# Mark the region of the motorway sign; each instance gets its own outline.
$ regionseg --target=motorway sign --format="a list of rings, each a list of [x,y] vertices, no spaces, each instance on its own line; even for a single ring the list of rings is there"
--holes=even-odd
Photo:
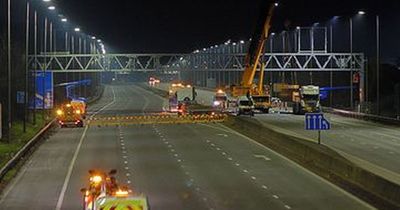
[[[330,128],[331,126],[329,121],[325,119],[323,114],[321,113],[307,113],[305,116],[305,129],[308,130],[330,130]]]
[[[323,114],[321,113],[307,113],[305,116],[305,129],[307,130],[318,131],[318,144],[321,144],[321,130],[330,130],[331,126],[329,121],[326,119],[325,119]]]

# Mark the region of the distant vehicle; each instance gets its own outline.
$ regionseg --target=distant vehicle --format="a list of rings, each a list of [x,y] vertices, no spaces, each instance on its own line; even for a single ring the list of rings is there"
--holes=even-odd
[[[74,126],[79,127],[83,127],[84,125],[83,117],[80,109],[78,109],[74,108],[71,104],[63,104],[60,109],[59,108],[56,112],[57,116],[57,120],[59,124],[61,127]]]
[[[254,116],[254,112],[255,106],[254,108],[254,103],[251,97],[244,96],[240,96],[237,100],[237,114],[238,116],[243,115],[247,115]]]
[[[293,108],[293,114],[317,113],[321,111],[320,98],[320,90],[319,86],[307,85],[309,86],[302,86],[299,90],[298,92],[294,92],[293,95],[293,99],[294,103]]]
[[[149,84],[150,86],[154,86],[160,83],[160,80],[153,77],[150,77],[149,80]]]
[[[72,107],[76,110],[80,110],[80,114],[81,114],[84,120],[86,117],[87,109],[87,105],[85,101],[83,100],[76,99],[72,100],[70,104],[71,104]]]
[[[191,104],[195,103],[195,101],[197,94],[194,87],[190,85],[183,85],[182,83],[174,84],[176,83],[172,84],[169,90],[169,108],[170,112],[178,112],[182,109],[179,108],[182,107],[182,104]]]
[[[269,113],[269,111],[272,105],[271,104],[271,98],[269,94],[267,95],[253,95],[252,98],[254,102],[255,110],[261,111],[263,113]]]
[[[212,107],[218,110],[224,111],[225,110],[228,108],[228,97],[226,93],[222,90],[221,89],[217,91],[213,98],[212,105]]]
[[[100,171],[90,170],[89,173],[90,173],[89,184],[88,188],[82,188],[81,191],[83,195],[83,210],[119,210],[117,209],[126,210],[148,210],[149,208],[147,197],[143,195],[138,194],[129,190],[127,186],[120,186],[117,181],[115,176],[116,174],[116,170],[112,170],[108,173]]]

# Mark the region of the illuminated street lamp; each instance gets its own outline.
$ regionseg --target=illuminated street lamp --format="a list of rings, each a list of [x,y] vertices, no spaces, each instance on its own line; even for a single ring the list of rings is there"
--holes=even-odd
[[[80,28],[75,28],[74,31],[76,32],[80,32]]]
[[[365,15],[367,13],[365,11],[361,10],[357,12],[359,13],[357,14],[361,15]]]
[[[67,18],[62,18],[61,21],[63,22],[67,22],[68,21]]]
[[[55,10],[57,8],[54,6],[49,6],[48,9],[51,10]]]

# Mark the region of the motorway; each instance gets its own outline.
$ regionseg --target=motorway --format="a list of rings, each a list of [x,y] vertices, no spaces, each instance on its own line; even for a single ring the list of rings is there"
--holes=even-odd
[[[397,126],[392,126],[371,122],[325,113],[325,117],[332,123],[332,130],[322,132],[322,143],[336,150],[348,159],[362,167],[388,179],[396,183],[400,184],[400,166],[399,162],[400,156],[400,130]],[[259,120],[263,125],[278,132],[298,137],[315,142],[317,141],[317,133],[304,130],[304,116],[288,114],[283,113],[273,113],[256,115],[255,119]],[[214,94],[211,90],[198,89],[198,100],[204,104],[210,105]],[[159,89],[168,90],[168,84],[160,84]]]
[[[332,130],[322,132],[322,143],[335,149],[351,160],[358,163],[362,166],[380,174],[395,182],[400,183],[400,166],[399,162],[400,154],[400,130],[394,126],[388,126],[376,123],[353,119],[330,114],[325,114],[327,118],[332,124]],[[295,136],[304,138],[313,141],[317,141],[317,133],[304,130],[304,116],[300,116],[288,114],[269,114],[268,116],[264,115],[259,115],[255,117],[265,125],[278,131]]]
[[[370,206],[283,157],[226,127],[216,124],[182,124],[180,125],[143,125],[74,128],[59,129],[39,147],[0,197],[0,209],[39,209],[43,210],[50,209],[81,209],[81,200],[80,189],[85,186],[89,169],[118,170],[118,178],[121,183],[126,184],[135,191],[147,194],[152,210],[181,210],[212,209],[216,210],[255,209],[372,209]],[[116,115],[139,114],[161,110],[165,100],[134,85],[107,86],[103,98],[90,108],[93,115],[112,114]]]

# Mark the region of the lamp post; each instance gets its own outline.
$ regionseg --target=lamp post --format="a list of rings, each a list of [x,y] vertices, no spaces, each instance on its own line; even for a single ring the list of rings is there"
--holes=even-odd
[[[26,132],[26,125],[28,118],[28,84],[29,66],[28,62],[29,48],[29,31],[30,21],[29,23],[30,15],[30,5],[29,1],[27,1],[26,8],[26,39],[25,48],[26,46],[25,53],[25,79],[24,84],[25,88],[24,93],[24,111],[23,128],[23,132]]]
[[[8,142],[10,142],[11,138],[10,132],[11,130],[12,124],[11,126],[12,122],[11,113],[12,115],[11,108],[11,61],[11,0],[8,0],[7,3],[7,12],[8,10],[7,17],[7,64],[8,90],[8,120],[7,118],[8,126]]]
[[[379,116],[380,112],[380,18],[378,14],[376,17],[376,51],[377,49],[376,58],[376,62],[377,80],[377,113]]]

